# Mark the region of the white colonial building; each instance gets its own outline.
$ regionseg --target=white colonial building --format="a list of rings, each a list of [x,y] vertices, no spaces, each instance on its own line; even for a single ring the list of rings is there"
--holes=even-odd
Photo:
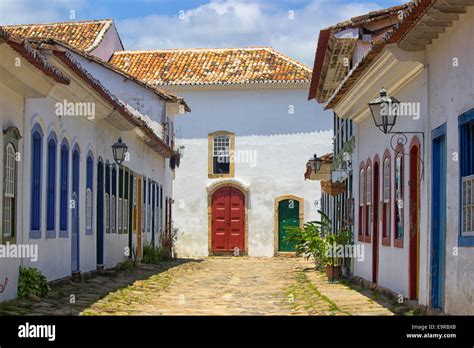
[[[188,107],[182,99],[136,80],[86,52],[90,49],[84,45],[88,38],[101,55],[107,54],[101,42],[108,47],[110,56],[120,40],[106,35],[102,29],[98,33],[105,36],[102,41],[90,35],[97,33],[96,22],[61,23],[32,26],[33,37],[23,38],[25,26],[0,29],[0,77],[1,99],[0,118],[3,130],[1,138],[2,160],[0,188],[3,196],[0,202],[2,221],[0,237],[3,245],[35,250],[34,255],[3,255],[0,264],[0,301],[16,297],[19,266],[38,268],[50,281],[82,273],[113,267],[129,258],[141,258],[143,244],[151,243],[157,246],[162,238],[170,235],[171,223],[172,182],[179,155],[174,146],[173,136],[166,125],[173,122],[175,115],[189,111]],[[111,147],[120,138],[129,146],[123,162],[117,164]],[[41,33],[50,35],[44,38]]]
[[[372,283],[372,286],[388,289],[397,296],[411,300],[415,303],[451,314],[473,314],[474,273],[474,188],[474,102],[472,96],[474,45],[472,39],[474,20],[474,2],[422,0],[396,7],[367,14],[321,31],[316,59],[322,67],[327,61],[352,62],[348,67],[330,65],[331,73],[313,76],[314,89],[312,95],[340,118],[355,121],[355,146],[352,154],[354,173],[353,195],[355,200],[355,242],[364,245],[365,260],[354,264],[354,274]],[[368,103],[378,95],[382,88],[399,101],[401,113],[391,131],[398,134],[384,134],[375,126]]]
[[[331,149],[332,131],[331,113],[325,113],[315,104],[307,101],[311,69],[269,48],[255,48],[209,49],[186,49],[147,51],[124,51],[115,53],[109,62],[139,79],[185,97],[192,107],[192,112],[177,119],[174,128],[178,136],[180,146],[184,146],[183,161],[176,175],[174,195],[174,226],[178,229],[177,256],[203,256],[228,253],[270,257],[280,252],[292,251],[292,246],[283,240],[285,226],[300,225],[305,221],[318,219],[316,200],[320,195],[320,186],[304,180],[301,170],[314,152],[325,153]]]

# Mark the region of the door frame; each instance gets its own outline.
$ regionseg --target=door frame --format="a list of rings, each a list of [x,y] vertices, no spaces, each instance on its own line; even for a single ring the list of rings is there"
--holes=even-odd
[[[105,257],[104,238],[104,232],[105,228],[104,219],[104,213],[105,205],[104,207],[105,185],[105,167],[103,161],[101,157],[99,157],[97,165],[97,189],[96,218],[97,231],[96,240],[96,259],[97,267],[103,266]]]
[[[433,168],[432,173],[431,190],[432,194],[431,205],[431,228],[430,277],[430,304],[432,308],[444,309],[445,279],[445,262],[446,252],[445,248],[446,244],[446,210],[447,198],[446,194],[447,166],[447,153],[446,122],[432,131],[432,164]],[[442,258],[444,258],[442,274],[434,269],[435,263],[439,266]],[[442,149],[434,144],[439,141],[445,142]],[[435,215],[441,221],[437,228],[435,225]],[[437,176],[439,169],[445,173],[441,176]],[[438,249],[439,251],[435,256],[433,250]],[[440,244],[440,237],[445,240]],[[442,150],[444,153],[444,163],[442,162],[443,156]],[[438,286],[442,277],[442,282],[440,287]],[[438,189],[442,187],[442,192]],[[440,186],[435,185],[436,182]],[[437,197],[436,201],[433,197]]]
[[[80,233],[81,229],[80,208],[80,191],[81,187],[80,182],[81,174],[81,152],[78,144],[75,144],[72,151],[71,160],[71,187],[72,185],[71,200],[75,201],[73,210],[71,213],[71,269],[73,274],[80,272]],[[72,258],[74,247],[73,241],[74,239],[73,231],[76,227],[76,238],[77,242],[76,249],[77,254],[76,262],[77,270],[72,264]],[[77,162],[77,167],[76,164],[76,160]]]
[[[409,186],[409,224],[408,247],[408,294],[410,300],[417,300],[419,296],[420,264],[420,181],[420,163],[421,145],[416,135],[412,140],[409,149]],[[416,225],[412,226],[413,219],[416,219]],[[411,236],[414,231],[415,235]],[[415,151],[417,152],[415,156]]]
[[[237,189],[243,193],[245,201],[244,204],[245,209],[244,224],[244,250],[243,254],[246,255],[248,254],[248,223],[249,191],[249,187],[245,185],[239,181],[234,179],[223,179],[214,182],[207,187],[208,209],[208,251],[209,255],[213,254],[212,249],[212,197],[215,192],[219,189],[223,187],[232,187]]]
[[[304,224],[304,198],[296,195],[291,194],[287,194],[275,198],[274,203],[274,255],[283,255],[294,254],[294,252],[279,252],[279,215],[278,210],[280,202],[287,200],[294,200],[299,202],[299,216],[300,228],[303,228]]]
[[[380,201],[380,161],[378,155],[376,155],[373,162],[372,169],[372,185],[373,183],[372,192],[372,222],[373,224],[371,233],[372,235],[372,281],[374,284],[378,284],[379,258],[379,223],[380,215],[379,217]]]

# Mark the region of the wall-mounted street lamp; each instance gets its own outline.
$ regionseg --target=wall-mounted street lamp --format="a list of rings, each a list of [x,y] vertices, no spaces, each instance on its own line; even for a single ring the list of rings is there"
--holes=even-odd
[[[393,132],[391,131],[395,124],[400,111],[400,102],[395,97],[387,96],[387,92],[383,87],[380,92],[380,96],[373,99],[368,103],[375,125],[385,134],[393,134],[390,143],[390,145],[393,151],[397,151],[397,145],[405,146],[408,141],[406,134],[421,134],[423,139],[423,151],[424,149],[424,132],[415,132],[411,131],[399,132]],[[421,162],[421,168],[420,181],[423,180],[424,172],[424,164],[421,156],[417,156],[419,161]],[[403,155],[412,156],[408,153],[403,153]]]
[[[309,162],[314,173],[316,173],[320,170],[322,162],[322,159],[315,154],[314,154],[313,158],[310,159]]]
[[[128,146],[123,141],[121,137],[119,137],[118,141],[114,144],[112,146],[113,156],[115,161],[118,165],[122,164],[125,158],[128,148]]]
[[[373,99],[369,102],[369,105],[375,125],[385,134],[389,133],[395,124],[399,112],[399,108],[400,102],[395,98],[391,96],[387,96],[387,92],[383,87],[380,92],[380,96]]]

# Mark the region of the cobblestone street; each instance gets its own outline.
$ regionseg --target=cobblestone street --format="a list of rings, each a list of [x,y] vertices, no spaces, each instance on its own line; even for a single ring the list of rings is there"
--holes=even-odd
[[[0,315],[30,314],[35,315],[243,315],[393,315],[393,304],[382,296],[367,290],[358,289],[342,284],[330,284],[324,275],[315,271],[312,264],[301,259],[293,258],[212,257],[201,260],[181,260],[163,263],[158,266],[140,265],[132,269],[106,273],[87,280],[70,281],[61,285],[54,285],[45,299],[24,299],[0,304]]]

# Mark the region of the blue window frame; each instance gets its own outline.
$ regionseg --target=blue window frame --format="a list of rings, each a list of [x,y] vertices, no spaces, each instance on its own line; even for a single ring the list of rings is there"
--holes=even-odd
[[[93,159],[93,154],[89,151],[86,162],[86,207],[85,211],[86,217],[86,235],[93,235],[93,166],[94,168]]]
[[[112,185],[111,189],[110,220],[110,225],[111,231],[112,233],[116,233],[116,224],[117,220],[116,219],[117,205],[116,201],[117,193],[117,172],[116,167],[117,166],[113,165],[112,170]]]
[[[43,132],[39,124],[37,124],[32,128],[31,145],[31,190],[30,213],[30,239],[37,239],[41,238],[41,216],[42,184],[42,154],[43,156],[42,150]]]
[[[52,132],[48,138],[47,159],[47,184],[46,225],[46,238],[55,238],[56,236],[56,178],[56,171],[57,143],[57,139],[55,134]]]
[[[69,162],[69,145],[66,139],[64,139],[61,146],[60,157],[60,225],[59,238],[68,238],[68,212],[69,214],[68,204],[69,196],[68,198]]]
[[[459,128],[459,156],[460,174],[459,215],[459,246],[474,246],[474,109],[471,110],[459,116],[458,122]]]
[[[163,230],[163,196],[163,188],[160,184],[160,195],[159,200],[160,200],[159,204],[160,208],[159,215],[160,213],[160,220],[159,218],[160,224],[160,230]]]

